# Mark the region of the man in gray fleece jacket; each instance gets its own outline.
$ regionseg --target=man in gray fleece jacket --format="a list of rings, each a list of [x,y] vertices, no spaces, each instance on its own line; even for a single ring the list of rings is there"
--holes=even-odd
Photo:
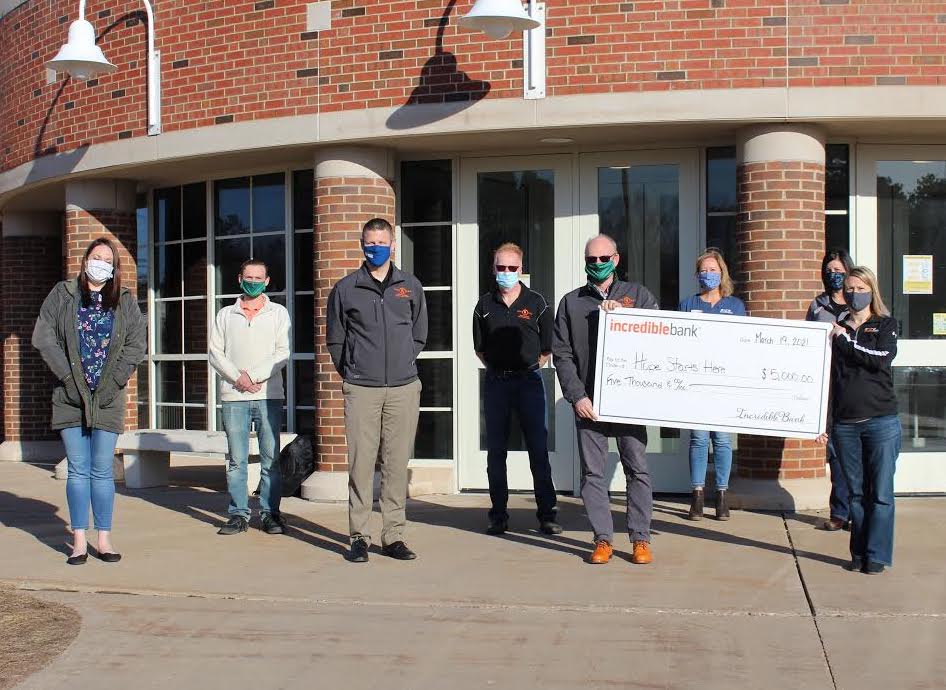
[[[375,217],[364,225],[361,238],[365,261],[361,268],[342,279],[333,288],[328,299],[326,321],[326,342],[334,365],[343,380],[346,434],[349,470],[349,523],[351,546],[348,561],[367,562],[370,538],[368,527],[373,501],[373,481],[380,450],[382,534],[382,554],[400,560],[410,560],[417,557],[404,543],[409,458],[412,452],[418,422],[421,387],[415,360],[426,344],[428,323],[426,303],[422,285],[414,276],[397,268],[392,261],[395,244],[393,227],[386,221]]]
[[[607,235],[599,235],[589,240],[585,249],[585,271],[589,279],[587,284],[565,295],[560,302],[556,317],[552,350],[554,363],[564,396],[574,407],[581,464],[581,495],[594,532],[595,549],[588,561],[597,564],[608,563],[613,553],[613,522],[611,514],[607,474],[608,438],[614,436],[627,482],[627,527],[633,546],[632,562],[639,564],[651,563],[652,557],[649,544],[652,507],[652,487],[646,457],[647,433],[643,426],[598,422],[592,399],[599,313],[601,309],[609,310],[621,307],[659,309],[656,299],[644,286],[615,279],[615,270],[620,260],[615,241]]]

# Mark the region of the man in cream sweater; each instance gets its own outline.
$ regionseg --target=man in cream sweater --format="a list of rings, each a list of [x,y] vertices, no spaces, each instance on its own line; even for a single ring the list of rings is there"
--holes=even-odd
[[[250,428],[255,425],[259,446],[261,463],[260,504],[262,530],[269,534],[282,534],[285,526],[279,511],[281,495],[279,466],[275,463],[279,448],[277,441],[281,430],[284,392],[282,371],[290,356],[289,341],[290,319],[286,308],[271,301],[264,293],[270,281],[264,261],[251,259],[243,263],[238,279],[243,294],[234,303],[221,309],[217,314],[210,342],[209,361],[219,376],[219,396],[222,402],[222,417],[229,448],[227,480],[230,497],[229,520],[217,533],[224,535],[238,534],[248,529],[250,514],[247,480]]]

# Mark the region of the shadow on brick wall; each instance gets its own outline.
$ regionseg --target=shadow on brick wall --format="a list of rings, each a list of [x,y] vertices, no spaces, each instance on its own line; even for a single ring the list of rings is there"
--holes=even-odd
[[[459,66],[455,55],[443,49],[443,36],[456,0],[451,0],[439,22],[434,53],[423,65],[417,83],[407,101],[389,117],[386,124],[390,129],[405,130],[426,125],[446,119],[470,107],[487,96],[491,87],[489,82],[470,78]],[[411,107],[421,105],[425,107]]]

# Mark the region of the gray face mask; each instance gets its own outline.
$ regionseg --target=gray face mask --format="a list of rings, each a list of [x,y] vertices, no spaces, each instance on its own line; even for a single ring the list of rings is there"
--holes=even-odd
[[[870,306],[872,298],[872,292],[857,292],[845,290],[843,294],[846,303],[853,311],[858,312]]]

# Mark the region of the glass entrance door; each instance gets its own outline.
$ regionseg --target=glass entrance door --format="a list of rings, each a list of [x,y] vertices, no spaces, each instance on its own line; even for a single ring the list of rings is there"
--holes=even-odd
[[[585,240],[599,233],[608,234],[616,240],[621,258],[617,273],[620,279],[641,283],[656,296],[662,309],[676,310],[681,298],[695,292],[694,263],[702,242],[699,220],[698,153],[692,150],[582,155],[580,167],[581,192],[579,242],[582,252]],[[688,434],[677,429],[649,427],[647,452],[654,492],[688,492],[690,488],[688,465]],[[623,473],[618,467],[616,447],[612,438],[611,447],[612,492],[623,492],[626,488]]]
[[[895,490],[899,493],[946,492],[946,146],[866,146],[858,148],[858,234],[854,237],[855,261],[876,268],[883,298],[900,327],[898,354],[894,361],[893,378],[899,404],[899,414],[902,427],[902,449],[895,476]]]
[[[524,249],[523,282],[544,296],[553,311],[563,294],[574,287],[575,240],[572,225],[571,159],[560,155],[522,158],[470,159],[461,162],[461,194],[457,273],[458,278],[459,388],[459,451],[458,478],[460,489],[479,490],[488,488],[486,468],[486,441],[483,395],[485,369],[474,354],[471,329],[472,312],[478,297],[493,288],[492,251],[505,241],[514,242]],[[549,450],[555,486],[558,491],[573,491],[575,475],[574,430],[570,406],[562,397],[551,363],[541,371],[545,385]],[[510,490],[528,490],[533,487],[528,458],[517,418],[511,424],[507,465]]]

